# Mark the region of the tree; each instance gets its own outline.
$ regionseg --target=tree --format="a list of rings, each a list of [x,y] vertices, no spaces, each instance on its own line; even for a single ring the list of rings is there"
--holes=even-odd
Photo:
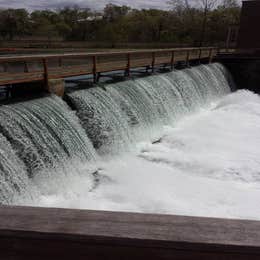
[[[6,10],[1,10],[0,13],[0,27],[1,35],[4,39],[6,36],[9,40],[13,40],[14,36],[21,36],[21,35],[29,33],[30,28],[29,19],[29,13],[24,9],[8,9]]]
[[[236,1],[238,0],[223,0],[222,3],[223,8],[238,8],[239,6],[238,2]]]
[[[200,42],[199,46],[202,47],[204,43],[206,30],[208,14],[209,11],[216,5],[217,1],[218,0],[200,0],[202,7],[204,11],[203,12],[203,18],[202,22],[201,35]]]
[[[131,9],[130,7],[123,5],[125,6],[119,6],[112,4],[107,4],[105,8],[104,9],[104,19],[109,22],[114,22],[127,15]]]

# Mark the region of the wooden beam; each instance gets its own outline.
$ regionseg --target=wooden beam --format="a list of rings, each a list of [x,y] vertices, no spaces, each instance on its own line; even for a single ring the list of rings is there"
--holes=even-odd
[[[155,65],[156,55],[155,57],[156,53],[154,51],[152,54],[152,64],[151,62],[152,73],[154,73],[154,69]]]
[[[27,259],[92,259],[123,259],[127,260],[162,259],[203,259],[207,260],[232,259],[238,260],[247,259],[260,259],[260,222],[256,221],[192,217],[165,215],[94,211],[65,209],[21,207],[4,207],[0,207],[0,259]]]
[[[44,83],[46,88],[48,89],[49,85],[47,84],[49,84],[49,80],[48,67],[48,63],[46,58],[44,58],[42,59],[44,74]]]
[[[97,77],[97,57],[95,54],[93,57],[93,79],[94,83],[97,83],[98,78]]]
[[[171,53],[171,70],[175,69],[174,68],[174,66],[175,58],[174,60],[175,56],[175,52],[173,50]]]

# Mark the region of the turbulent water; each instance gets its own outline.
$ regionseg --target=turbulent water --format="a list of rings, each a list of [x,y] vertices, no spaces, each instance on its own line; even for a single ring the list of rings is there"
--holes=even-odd
[[[69,95],[70,99],[77,111],[83,126],[98,152],[102,155],[117,153],[131,149],[133,142],[148,140],[156,140],[161,134],[162,127],[166,124],[174,124],[181,118],[189,113],[194,112],[202,106],[230,92],[230,86],[231,82],[228,74],[222,66],[218,64],[203,66],[183,71],[177,71],[135,80],[109,85],[104,88],[94,88],[90,90],[77,91]]]
[[[74,111],[70,109],[64,101],[56,97],[48,97],[31,101],[0,107],[0,201],[5,204],[12,204],[112,210],[227,217],[252,218],[260,219],[260,211],[256,205],[260,192],[260,155],[258,149],[260,142],[260,97],[248,91],[229,92],[235,87],[228,72],[221,64],[212,64],[113,84],[104,87],[72,92],[68,97]]]

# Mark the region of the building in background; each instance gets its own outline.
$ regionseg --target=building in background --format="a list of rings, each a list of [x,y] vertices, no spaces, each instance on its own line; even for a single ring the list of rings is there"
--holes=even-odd
[[[238,37],[237,47],[240,51],[247,52],[259,52],[260,50],[260,0],[253,0],[249,1],[243,1],[240,26]]]

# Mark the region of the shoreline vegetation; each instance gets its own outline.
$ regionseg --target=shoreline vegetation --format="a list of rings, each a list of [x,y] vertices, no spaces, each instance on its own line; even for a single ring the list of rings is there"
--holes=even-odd
[[[225,43],[226,38],[229,25],[239,24],[240,10],[241,8],[235,0],[222,0],[218,2],[215,0],[200,0],[196,6],[191,5],[188,0],[173,0],[169,2],[169,10],[147,9],[138,10],[125,6],[121,6],[110,4],[107,5],[102,12],[97,12],[87,8],[73,7],[67,7],[57,10],[37,10],[30,12],[25,9],[0,9],[0,48],[10,47],[17,48],[67,48],[105,48],[126,48],[130,49],[143,48],[163,48],[176,47],[220,45]]]

